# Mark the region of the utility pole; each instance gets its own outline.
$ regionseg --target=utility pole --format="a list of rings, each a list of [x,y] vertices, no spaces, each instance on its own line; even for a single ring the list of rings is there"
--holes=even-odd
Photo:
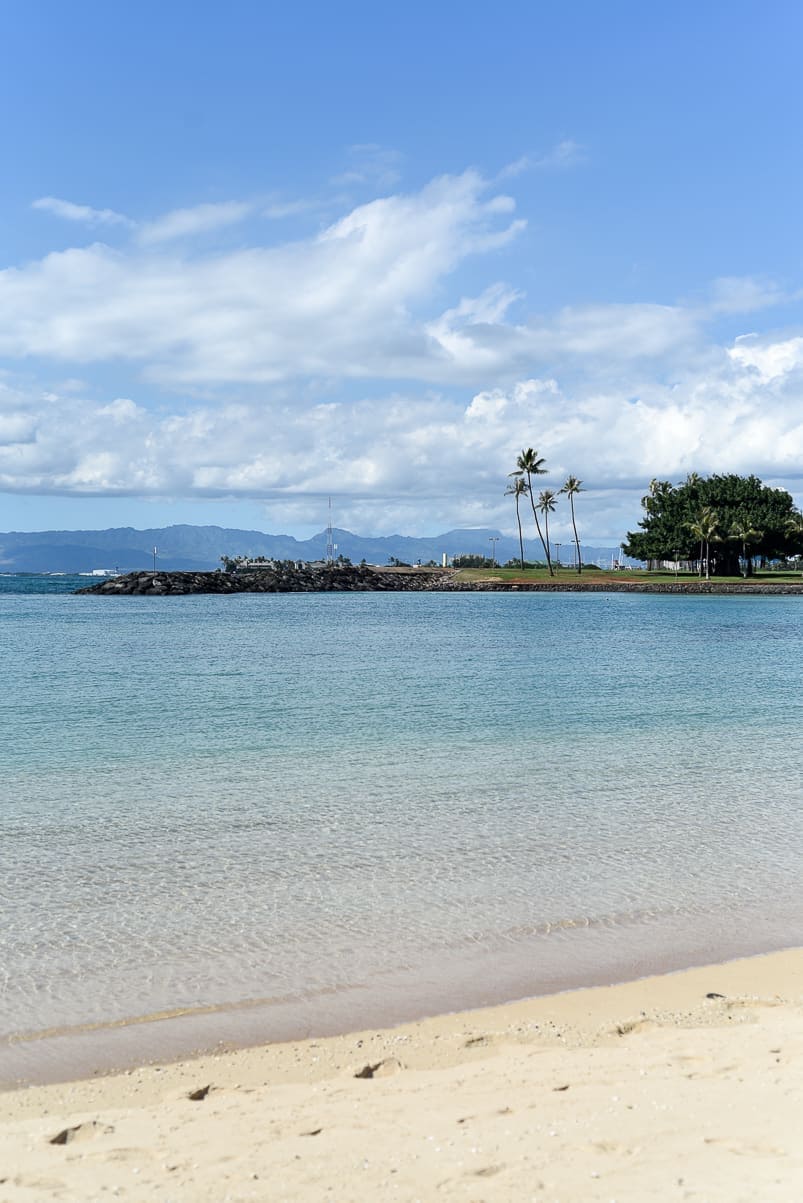
[[[495,567],[496,563],[495,556],[495,545],[499,540],[499,536],[489,536],[489,541],[492,547],[492,567]]]

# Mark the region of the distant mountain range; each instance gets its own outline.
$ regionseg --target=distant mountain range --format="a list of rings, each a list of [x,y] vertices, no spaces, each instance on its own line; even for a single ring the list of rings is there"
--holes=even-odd
[[[304,541],[291,536],[209,526],[177,525],[140,531],[130,527],[88,531],[0,532],[0,572],[90,572],[96,569],[118,569],[122,572],[153,566],[153,548],[157,548],[157,567],[168,570],[207,570],[219,567],[222,555],[313,561],[325,558],[327,535],[325,530]],[[499,564],[519,556],[518,540],[491,528],[455,529],[433,537],[413,537],[397,535],[382,537],[363,537],[342,529],[333,530],[336,553],[357,561],[386,565],[392,556],[411,564],[433,560],[440,564],[442,555],[472,554],[489,556],[493,545]],[[584,562],[601,562],[606,566],[619,555],[618,549],[582,546]],[[534,559],[542,557],[541,549],[529,539],[525,544],[525,555]],[[565,565],[573,563],[573,545],[563,544],[560,555]]]

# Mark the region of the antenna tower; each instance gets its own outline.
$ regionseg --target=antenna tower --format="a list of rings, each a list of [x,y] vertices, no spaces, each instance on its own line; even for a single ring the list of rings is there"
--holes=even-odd
[[[332,521],[332,514],[331,495],[328,500],[328,520],[327,531],[326,552],[325,556],[326,562],[330,564],[334,562],[334,547]]]

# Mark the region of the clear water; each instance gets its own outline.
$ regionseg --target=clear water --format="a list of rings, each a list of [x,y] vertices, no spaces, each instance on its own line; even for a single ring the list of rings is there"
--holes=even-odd
[[[803,941],[802,599],[596,595],[403,594],[277,595],[153,599],[76,597],[58,591],[86,582],[66,578],[0,577],[0,1075],[34,1075],[49,1046],[42,1032],[107,1031],[117,1021],[181,1010],[208,1016],[191,1039],[269,1038],[383,1020]],[[157,1023],[162,1050],[178,1045]]]

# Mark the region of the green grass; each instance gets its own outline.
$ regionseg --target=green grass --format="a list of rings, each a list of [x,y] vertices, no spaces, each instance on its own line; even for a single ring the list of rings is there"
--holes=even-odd
[[[490,580],[533,582],[563,581],[568,582],[584,581],[591,582],[650,583],[694,583],[700,579],[696,573],[663,571],[601,569],[596,566],[584,567],[581,576],[572,568],[565,566],[555,570],[555,575],[551,579],[546,568],[527,569],[503,568],[472,568],[458,569],[456,579],[468,582]],[[755,572],[748,580],[757,583],[783,583],[803,581],[802,572]],[[742,583],[745,579],[740,576],[716,577],[711,576],[711,583]]]

